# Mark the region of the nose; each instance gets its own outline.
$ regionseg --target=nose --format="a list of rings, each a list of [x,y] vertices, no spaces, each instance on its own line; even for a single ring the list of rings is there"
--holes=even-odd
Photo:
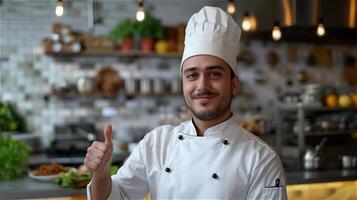
[[[202,75],[198,80],[197,90],[199,91],[203,91],[209,89],[210,85],[210,82],[208,77],[204,75]]]

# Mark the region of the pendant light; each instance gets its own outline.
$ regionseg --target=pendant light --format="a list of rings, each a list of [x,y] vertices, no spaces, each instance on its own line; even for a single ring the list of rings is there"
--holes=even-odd
[[[324,37],[326,33],[325,26],[324,28],[324,23],[323,19],[320,18],[316,28],[316,34],[320,37]]]
[[[140,22],[141,20],[142,22],[145,18],[144,4],[143,0],[139,0],[138,3],[138,7],[136,13],[136,20]]]
[[[55,12],[56,16],[61,17],[63,15],[64,11],[63,2],[62,0],[58,0],[56,4]]]
[[[229,14],[233,14],[234,13],[236,9],[235,8],[234,0],[228,0],[227,7],[227,11]]]
[[[252,25],[250,17],[248,13],[249,12],[245,12],[242,22],[242,27],[243,31],[246,31],[247,32],[252,30]]]
[[[282,34],[279,24],[278,20],[277,23],[276,21],[272,30],[272,37],[274,41],[278,41],[282,38]]]

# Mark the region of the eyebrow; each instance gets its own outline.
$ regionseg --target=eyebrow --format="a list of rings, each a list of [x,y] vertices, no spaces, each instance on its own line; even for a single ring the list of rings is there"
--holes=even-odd
[[[220,65],[215,65],[211,66],[208,66],[207,69],[210,70],[214,70],[218,69],[219,70],[224,71],[224,68]]]
[[[211,65],[213,66],[209,66],[205,69],[210,70],[217,70],[224,71],[224,68],[222,66],[218,65]],[[189,72],[195,71],[198,69],[196,68],[198,67],[194,66],[192,67],[191,67],[187,69],[184,70],[183,74],[185,74]]]

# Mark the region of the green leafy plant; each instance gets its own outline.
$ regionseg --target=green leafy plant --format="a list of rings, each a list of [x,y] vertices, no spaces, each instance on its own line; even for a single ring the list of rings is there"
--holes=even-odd
[[[0,132],[11,131],[22,131],[22,132],[26,131],[26,124],[25,119],[18,114],[12,105],[8,102],[0,102]]]
[[[143,21],[139,22],[137,22],[138,32],[140,37],[142,38],[149,37],[154,38],[159,40],[164,39],[164,28],[160,20],[155,18],[155,17],[148,13],[147,12],[145,18]]]
[[[9,135],[0,135],[0,181],[4,181],[14,179],[22,176],[27,170],[28,160],[30,152],[30,148],[24,141],[15,140]]]
[[[109,38],[110,37],[119,43],[122,43],[123,39],[128,38],[134,37],[134,35],[136,31],[136,22],[132,20],[128,19],[126,19],[124,20],[119,22],[115,27],[109,34]]]

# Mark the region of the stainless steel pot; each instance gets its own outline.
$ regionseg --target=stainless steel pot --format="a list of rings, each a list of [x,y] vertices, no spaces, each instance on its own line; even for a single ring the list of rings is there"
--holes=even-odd
[[[308,149],[305,153],[303,159],[303,168],[306,170],[316,170],[321,168],[322,166],[322,160],[321,160],[319,155],[315,153],[315,151],[311,149]]]
[[[347,169],[355,169],[357,165],[357,158],[356,156],[346,155],[340,155],[340,160],[342,168]]]
[[[306,170],[317,170],[323,168],[324,164],[324,160],[323,157],[324,157],[320,151],[323,146],[327,140],[327,138],[324,138],[320,143],[319,145],[315,146],[315,149],[307,149],[304,154],[303,159],[303,168]]]

